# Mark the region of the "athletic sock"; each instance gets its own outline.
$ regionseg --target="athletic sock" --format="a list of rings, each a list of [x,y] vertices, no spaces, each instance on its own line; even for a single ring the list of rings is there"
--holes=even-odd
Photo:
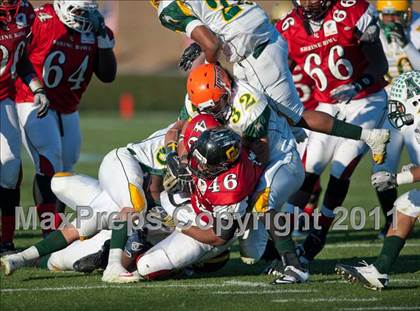
[[[376,261],[373,264],[381,274],[388,274],[392,266],[396,260],[401,250],[404,246],[405,240],[397,236],[391,236],[385,238],[383,246],[380,254]]]
[[[109,255],[108,264],[113,263],[117,263],[121,264],[121,259],[124,247],[127,241],[128,237],[128,222],[126,221],[116,221],[115,223],[116,229],[113,229],[112,232],[110,244],[110,250]]]
[[[20,198],[20,192],[19,188],[15,189],[7,189],[0,186],[0,196],[1,200],[0,204],[1,214],[1,242],[5,243],[8,242],[13,242],[14,235],[15,231],[15,220],[16,208],[19,204]]]
[[[379,201],[384,215],[386,219],[386,224],[391,224],[392,222],[392,217],[393,217],[392,213],[388,214],[393,208],[398,195],[397,193],[397,189],[391,189],[381,192],[376,192]]]
[[[61,231],[54,231],[49,234],[46,238],[39,242],[34,245],[34,246],[37,250],[39,254],[38,256],[44,256],[60,250],[68,246],[68,243],[65,238]]]

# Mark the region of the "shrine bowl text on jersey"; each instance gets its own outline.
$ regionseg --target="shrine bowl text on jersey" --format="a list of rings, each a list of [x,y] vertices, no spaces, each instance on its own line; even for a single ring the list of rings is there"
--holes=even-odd
[[[61,22],[56,14],[52,5],[48,4],[36,9],[36,18],[32,27],[32,33],[28,47],[28,51],[29,59],[33,64],[38,77],[42,79],[51,107],[61,113],[71,113],[77,110],[82,95],[86,89],[91,79],[98,50],[96,36],[92,33],[88,33],[82,34],[69,29]],[[19,79],[17,82],[17,92],[16,103],[22,103],[33,102],[33,97],[32,93],[26,85]],[[111,30],[107,29],[111,39],[114,39]]]
[[[0,64],[1,62],[0,71],[0,101],[7,98],[14,99],[15,93],[15,80],[17,77],[16,67],[27,45],[27,38],[31,30],[31,26],[35,18],[35,14],[32,5],[25,0],[23,0],[14,21],[7,23],[4,27],[0,27]]]
[[[376,19],[376,13],[366,0],[339,0],[329,9],[319,30],[309,34],[303,21],[294,10],[276,24],[277,29],[287,41],[289,46],[289,57],[298,65],[315,81],[316,85],[314,96],[317,101],[327,103],[335,103],[334,99],[330,95],[331,91],[342,85],[351,83],[361,78],[368,64],[361,50],[359,41],[360,37]],[[380,90],[384,87],[386,81],[382,80],[361,91],[354,99],[363,98]]]

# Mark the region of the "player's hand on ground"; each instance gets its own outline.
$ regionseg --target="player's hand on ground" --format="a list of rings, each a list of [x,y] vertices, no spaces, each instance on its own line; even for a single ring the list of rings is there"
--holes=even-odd
[[[387,190],[392,189],[397,187],[397,183],[396,174],[384,171],[380,171],[372,175],[371,180],[372,185],[378,192],[382,192]]]
[[[356,86],[352,84],[346,84],[338,87],[334,89],[330,92],[331,97],[338,102],[347,102],[357,95],[357,93]]]
[[[194,61],[201,55],[202,51],[200,45],[196,43],[192,43],[190,46],[185,49],[180,59],[179,67],[185,71],[187,71],[191,69]]]
[[[44,90],[41,88],[34,92],[34,106],[38,108],[37,112],[37,116],[38,118],[42,118],[46,116],[48,112],[49,106],[49,101],[46,95]]]

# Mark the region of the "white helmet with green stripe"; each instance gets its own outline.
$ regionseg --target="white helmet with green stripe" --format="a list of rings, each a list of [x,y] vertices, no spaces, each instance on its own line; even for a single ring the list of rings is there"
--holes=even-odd
[[[393,81],[390,94],[388,107],[389,111],[388,117],[391,124],[396,128],[401,128],[404,126],[408,126],[413,124],[415,120],[420,118],[420,71],[410,71],[401,75]]]

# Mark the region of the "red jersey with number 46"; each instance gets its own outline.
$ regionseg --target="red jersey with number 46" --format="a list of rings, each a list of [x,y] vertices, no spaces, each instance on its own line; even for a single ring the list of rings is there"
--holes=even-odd
[[[31,26],[35,18],[35,14],[32,6],[27,0],[22,0],[19,10],[15,17],[15,20],[9,23],[4,26],[0,26],[0,100],[8,98],[14,99],[15,93],[15,80],[17,76],[16,67],[25,49],[27,38],[31,30]]]
[[[330,95],[331,91],[340,86],[354,82],[361,78],[368,64],[360,47],[360,37],[375,20],[376,11],[366,0],[337,0],[329,9],[319,30],[307,33],[304,22],[294,9],[276,25],[277,29],[287,41],[289,46],[289,57],[298,65],[315,81],[316,85],[314,96],[318,102],[329,103],[335,103]],[[361,91],[354,99],[363,98],[382,89],[385,84],[384,79]]]
[[[195,187],[193,194],[191,196],[191,203],[196,213],[207,212],[224,211],[230,213],[239,212],[240,206],[248,197],[252,195],[263,171],[262,165],[255,160],[255,155],[246,149],[242,149],[240,157],[233,167],[214,178],[206,179],[206,180],[193,176]],[[206,221],[206,216],[202,216],[202,220]]]
[[[61,113],[71,113],[77,110],[80,100],[90,81],[93,73],[98,49],[97,44],[97,39],[93,33],[89,33],[83,34],[69,29],[61,22],[56,14],[52,5],[46,4],[36,10],[36,17],[32,29],[31,41],[28,47],[29,58],[34,65],[38,77],[42,78],[43,83],[52,108]],[[33,98],[31,91],[18,79],[17,84],[18,91],[16,101],[17,103],[32,102]],[[108,29],[109,37],[113,38],[112,32]]]

